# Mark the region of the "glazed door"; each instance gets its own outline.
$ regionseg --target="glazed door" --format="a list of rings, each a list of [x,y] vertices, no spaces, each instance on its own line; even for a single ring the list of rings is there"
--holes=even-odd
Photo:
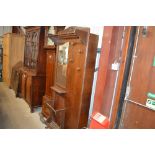
[[[134,45],[134,49],[130,69],[130,73],[128,78],[128,82],[126,92],[126,94],[123,107],[122,116],[121,114],[120,128],[155,128],[155,74],[155,27],[137,27],[137,32]]]

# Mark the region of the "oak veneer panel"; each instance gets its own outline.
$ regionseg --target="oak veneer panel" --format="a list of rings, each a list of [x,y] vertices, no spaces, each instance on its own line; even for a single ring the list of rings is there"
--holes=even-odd
[[[24,47],[25,37],[22,35],[10,33],[8,33],[3,36],[3,59],[4,57],[3,62],[3,81],[7,83],[8,86],[10,86],[11,75],[12,69],[17,63],[21,61],[23,62],[24,56]]]

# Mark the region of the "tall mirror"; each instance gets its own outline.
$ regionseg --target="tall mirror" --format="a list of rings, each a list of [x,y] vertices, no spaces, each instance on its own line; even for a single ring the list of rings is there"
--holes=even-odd
[[[56,74],[56,84],[64,88],[66,87],[66,76],[67,70],[68,58],[69,42],[65,43],[61,45],[58,46],[57,60],[57,64],[55,65],[57,65]]]

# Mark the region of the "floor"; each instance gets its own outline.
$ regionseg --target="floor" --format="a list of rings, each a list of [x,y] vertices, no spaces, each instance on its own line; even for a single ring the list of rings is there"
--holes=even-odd
[[[34,113],[30,113],[30,109],[28,105],[24,100],[20,98],[16,98],[13,90],[8,88],[8,87],[5,83],[1,82],[0,83],[0,129],[44,129],[45,127],[45,126],[40,120],[39,114],[41,110],[40,108],[36,109]]]

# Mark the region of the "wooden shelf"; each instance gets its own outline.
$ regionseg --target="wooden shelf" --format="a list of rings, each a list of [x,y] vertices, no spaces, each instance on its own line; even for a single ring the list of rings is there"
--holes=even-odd
[[[57,93],[61,94],[65,94],[67,92],[61,88],[57,86],[53,86],[53,87],[50,88],[55,91]]]

